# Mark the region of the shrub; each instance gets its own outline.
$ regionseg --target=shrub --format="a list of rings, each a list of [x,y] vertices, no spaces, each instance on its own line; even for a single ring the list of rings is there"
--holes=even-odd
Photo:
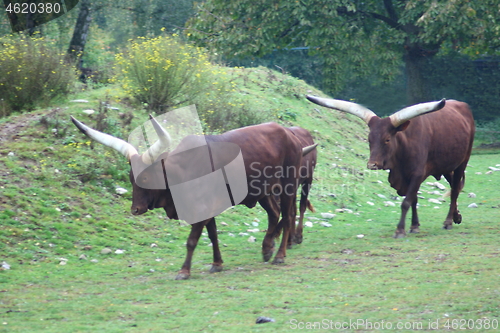
[[[65,62],[65,55],[57,50],[53,43],[42,38],[32,38],[22,35],[0,37],[0,116],[7,116],[13,111],[31,110],[37,105],[49,102],[56,97],[68,94],[75,79],[75,73],[72,65]]]
[[[177,35],[171,36],[162,36],[150,39],[142,37],[130,42],[125,53],[121,53],[116,56],[117,72],[116,80],[120,80],[122,85],[126,92],[134,97],[140,102],[147,105],[147,109],[162,112],[192,100],[209,89],[212,82],[212,66],[206,56],[201,49],[181,42]]]
[[[205,132],[220,132],[235,128],[259,123],[264,120],[264,116],[250,107],[242,94],[236,91],[235,78],[241,74],[238,69],[231,69],[210,63],[208,55],[201,49],[184,43],[176,36],[161,36],[153,39],[141,38],[130,42],[127,52],[116,55],[117,74],[114,80],[119,81],[127,93],[136,98],[138,102],[146,104],[146,108],[161,113],[180,106],[194,104],[203,123]]]

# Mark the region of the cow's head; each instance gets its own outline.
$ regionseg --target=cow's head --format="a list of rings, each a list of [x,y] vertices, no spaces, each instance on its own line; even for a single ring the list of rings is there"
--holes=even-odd
[[[363,119],[370,129],[369,136],[370,156],[367,167],[370,169],[392,169],[391,160],[398,148],[398,143],[395,139],[397,133],[406,129],[410,123],[410,119],[420,115],[442,109],[446,103],[445,99],[439,101],[417,104],[403,109],[385,118],[380,118],[372,111],[365,107],[355,103],[346,101],[316,97],[308,95],[307,99],[319,105],[355,115]]]
[[[141,154],[129,143],[123,140],[90,128],[72,117],[71,119],[77,128],[86,135],[92,139],[116,150],[127,158],[131,166],[129,178],[133,188],[131,213],[135,215],[140,215],[151,209],[164,207],[169,218],[177,218],[177,214],[168,186],[166,178],[164,175],[162,161],[167,156],[171,141],[169,134],[158,123],[151,115],[150,117],[151,121],[159,138],[148,150]]]

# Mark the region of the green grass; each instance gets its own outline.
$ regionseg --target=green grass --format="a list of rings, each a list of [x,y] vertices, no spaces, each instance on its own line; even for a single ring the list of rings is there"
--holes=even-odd
[[[123,112],[133,112],[135,117],[129,126],[122,127],[117,113],[109,113],[112,134],[126,137],[129,130],[147,118],[146,112],[132,110],[114,100],[121,93],[108,88],[83,92],[71,98],[86,98],[91,104],[62,103],[53,108],[2,120],[2,128],[21,123],[0,145],[0,260],[11,264],[11,269],[0,271],[0,332],[286,332],[317,323],[334,326],[331,331],[354,332],[374,331],[362,326],[335,330],[335,325],[363,320],[376,324],[391,323],[396,332],[430,331],[436,323],[440,326],[432,331],[447,331],[444,324],[460,320],[475,320],[473,332],[495,332],[493,329],[478,328],[479,321],[500,319],[499,259],[500,172],[488,173],[488,167],[500,164],[500,154],[473,154],[467,170],[466,186],[458,201],[464,221],[449,231],[441,229],[449,203],[435,204],[427,200],[441,196],[428,193],[438,189],[423,183],[420,204],[421,233],[398,239],[392,238],[400,214],[399,201],[392,199],[396,192],[388,186],[386,171],[365,171],[368,154],[367,127],[356,118],[313,106],[301,97],[307,93],[319,93],[301,82],[275,73],[274,80],[267,71],[247,70],[238,79],[239,93],[245,93],[249,103],[258,100],[261,109],[285,125],[299,125],[310,130],[320,144],[317,170],[311,200],[317,211],[306,216],[314,225],[305,229],[304,242],[288,251],[285,265],[275,266],[261,261],[261,243],[264,232],[255,233],[258,242],[252,243],[238,233],[252,229],[251,222],[260,221],[258,229],[266,229],[266,215],[260,207],[249,209],[239,206],[225,212],[217,218],[224,269],[221,273],[208,274],[213,255],[205,232],[194,255],[191,278],[185,282],[173,280],[185,257],[185,244],[190,228],[167,219],[161,209],[136,217],[130,214],[130,192],[121,197],[114,193],[115,185],[129,189],[127,164],[121,156],[97,144],[92,148],[68,120],[70,113],[93,126],[96,120],[81,113],[82,109],[95,108],[106,97]],[[320,226],[322,211],[335,213],[336,217],[328,221],[333,227]],[[255,324],[258,316],[274,317],[275,323]],[[41,116],[52,113],[45,125],[40,123]],[[105,246],[114,252],[106,255],[100,252]],[[396,202],[396,207],[384,206],[385,201]],[[335,211],[342,208],[350,209],[352,213]],[[125,254],[114,254],[117,249],[125,249]],[[466,208],[475,201],[479,208]],[[468,198],[470,192],[476,193],[476,198]],[[57,124],[58,134],[51,132]],[[288,83],[281,88],[279,81]]]

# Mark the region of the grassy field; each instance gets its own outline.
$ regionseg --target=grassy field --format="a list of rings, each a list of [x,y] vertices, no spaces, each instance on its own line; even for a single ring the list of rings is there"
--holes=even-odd
[[[224,269],[221,273],[208,274],[213,255],[205,233],[196,249],[190,280],[174,281],[175,276],[183,261],[189,228],[176,221],[168,221],[161,209],[137,217],[130,215],[130,191],[122,196],[115,194],[116,185],[129,189],[127,164],[121,156],[99,145],[93,146],[67,121],[70,113],[93,126],[97,119],[85,116],[81,110],[96,107],[111,93],[105,89],[82,92],[72,98],[89,100],[88,104],[64,102],[51,108],[0,120],[0,264],[5,261],[11,269],[0,271],[0,332],[282,332],[302,330],[351,332],[388,331],[452,331],[495,332],[500,320],[500,250],[498,221],[500,216],[500,171],[489,172],[500,163],[500,154],[486,150],[477,151],[471,158],[467,171],[466,186],[458,201],[464,222],[448,231],[441,228],[447,212],[449,199],[436,203],[427,200],[441,198],[444,192],[426,181],[422,186],[420,204],[421,233],[397,240],[392,238],[400,213],[399,200],[388,184],[386,171],[365,171],[368,154],[366,126],[356,118],[317,108],[304,100],[303,95],[315,90],[298,81],[275,74],[277,80],[266,80],[270,74],[257,70],[245,70],[239,80],[240,93],[254,96],[263,109],[285,125],[298,125],[309,129],[320,144],[317,170],[311,198],[317,212],[305,215],[313,226],[305,229],[304,242],[288,251],[285,264],[277,266],[262,262],[260,247],[264,232],[251,233],[247,229],[266,228],[266,215],[261,208],[236,207],[225,212],[217,219]],[[135,115],[130,127],[148,118],[144,111],[135,111],[111,98],[109,103]],[[118,114],[110,114],[117,124],[107,129],[114,135],[127,136]],[[255,324],[259,316],[272,317],[275,322]],[[333,219],[322,219],[321,212],[337,214]],[[100,254],[104,248],[112,249],[110,254]],[[247,241],[250,235],[257,238],[256,242]],[[321,222],[331,223],[331,227],[321,226]],[[478,208],[467,208],[475,202]]]

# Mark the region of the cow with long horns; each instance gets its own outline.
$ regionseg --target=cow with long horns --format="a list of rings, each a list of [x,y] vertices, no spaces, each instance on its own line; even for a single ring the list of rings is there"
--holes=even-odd
[[[411,206],[412,214],[410,233],[419,233],[419,221],[417,213],[417,193],[422,182],[429,176],[434,176],[438,181],[443,175],[451,186],[451,196],[449,212],[444,222],[444,229],[452,229],[452,221],[457,224],[461,223],[462,218],[457,207],[457,198],[464,185],[465,177],[465,170],[471,153],[475,129],[474,121],[471,110],[466,103],[453,100],[423,103],[407,107],[385,118],[380,118],[372,111],[356,103],[307,95],[307,99],[321,106],[352,114],[364,120],[370,131],[368,136],[370,151],[370,156],[367,167],[374,170],[379,169],[390,170],[389,177],[390,185],[397,190],[398,195],[406,196],[401,205],[401,216],[394,237],[400,238],[405,236],[405,217]]]
[[[308,209],[312,212],[316,212],[308,197],[312,184],[314,171],[317,161],[317,151],[313,150],[302,158],[302,162],[299,171],[300,202],[299,207],[299,218],[298,222],[292,223],[289,236],[288,247],[290,248],[295,244],[301,244],[303,240],[303,222],[306,209]],[[303,128],[295,126],[287,128],[290,132],[300,140],[302,147],[309,147],[315,145],[313,138],[310,132]],[[275,195],[264,198],[264,199],[258,203],[265,205],[276,212],[273,214],[279,216],[279,209],[280,197]]]
[[[283,231],[281,244],[272,263],[278,264],[284,262],[291,223],[295,221],[296,209],[296,192],[299,178],[298,171],[301,165],[302,156],[306,155],[315,149],[316,145],[302,147],[300,140],[284,127],[274,122],[237,129],[218,135],[204,135],[207,144],[230,143],[239,146],[243,158],[249,192],[240,203],[250,208],[254,207],[258,201],[268,214],[269,224],[262,245],[263,258],[266,262],[272,257],[274,249],[274,239]],[[136,176],[132,167],[130,173],[130,180],[133,187],[131,213],[137,216],[155,208],[164,208],[168,217],[172,219],[179,218],[170,189],[153,189],[147,185],[154,179],[151,175],[163,174],[167,170],[179,170],[180,175],[183,175],[184,169],[178,166],[196,164],[196,161],[180,161],[168,156],[184,156],[176,152],[191,140],[196,139],[196,136],[186,136],[173,151],[166,151],[171,143],[169,133],[151,116],[151,120],[159,138],[144,154],[139,154],[135,147],[123,140],[92,129],[71,117],[73,122],[79,130],[92,139],[116,150],[126,157],[132,166],[139,165],[142,172]],[[213,217],[193,224],[187,243],[187,255],[183,265],[175,279],[187,279],[190,275],[191,262],[194,251],[204,227],[206,227],[212,246],[214,259],[210,272],[221,272],[223,263],[219,249],[215,219]],[[279,193],[279,210],[273,204],[274,200],[267,200],[272,193]]]
[[[317,162],[317,150],[313,150],[308,155],[303,156],[301,166],[299,173],[300,178],[299,182],[300,188],[299,219],[298,224],[292,223],[292,228],[290,234],[290,246],[293,244],[301,244],[303,239],[303,225],[304,215],[307,207],[310,211],[315,212],[313,205],[310,202],[308,198],[312,183],[314,170]],[[311,146],[315,144],[311,133],[305,129],[300,127],[295,126],[287,128],[300,140],[302,146],[305,147]]]

